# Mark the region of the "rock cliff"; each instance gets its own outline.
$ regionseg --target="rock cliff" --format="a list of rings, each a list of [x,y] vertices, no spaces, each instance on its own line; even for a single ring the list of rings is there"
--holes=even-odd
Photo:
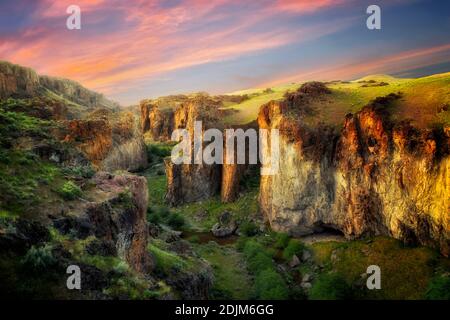
[[[98,110],[85,119],[70,120],[65,122],[65,128],[61,134],[64,141],[72,143],[87,156],[88,159],[98,168],[109,171],[120,170],[135,171],[147,167],[147,156],[145,144],[142,137],[139,125],[133,114],[125,112],[119,113],[114,113],[107,110]]]
[[[116,109],[120,106],[118,104],[105,98],[102,94],[87,89],[76,82],[71,80],[39,75],[32,69],[9,63],[10,62],[0,61],[0,100],[11,97],[18,98],[25,98],[37,96],[49,96],[60,99],[64,102],[64,99],[81,107],[88,109],[101,108]]]
[[[278,173],[272,176],[261,176],[259,208],[274,230],[288,232],[295,235],[303,235],[329,228],[340,230],[347,238],[355,238],[367,235],[388,235],[409,242],[439,247],[444,255],[450,254],[450,216],[449,212],[450,186],[450,160],[448,144],[450,137],[447,129],[416,129],[407,122],[396,123],[390,120],[388,105],[399,97],[394,94],[376,100],[357,113],[347,115],[340,133],[335,127],[320,124],[313,126],[307,124],[302,115],[308,112],[309,101],[327,93],[326,87],[319,84],[304,86],[297,92],[287,96],[284,101],[268,103],[261,108],[258,120],[260,128],[280,130],[280,164]]]

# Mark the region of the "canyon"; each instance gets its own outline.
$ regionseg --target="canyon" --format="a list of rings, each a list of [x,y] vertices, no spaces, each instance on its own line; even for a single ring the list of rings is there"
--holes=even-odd
[[[347,263],[348,256],[358,256],[363,267],[373,256],[394,276],[392,286],[404,281],[395,266],[385,262],[393,252],[407,265],[418,259],[427,276],[445,264],[450,253],[450,128],[447,118],[448,73],[412,81],[384,79],[382,87],[374,80],[315,82],[292,85],[277,99],[265,99],[278,90],[266,89],[247,94],[212,95],[199,93],[142,100],[139,106],[124,108],[73,81],[39,75],[30,69],[0,61],[0,280],[0,297],[73,299],[126,299],[301,298],[310,295],[315,278],[327,273],[329,267]],[[227,153],[226,129],[279,130],[279,144],[268,135],[266,148],[279,148],[279,169],[271,175],[263,174],[266,163],[249,164],[249,144],[245,145],[246,163],[237,163],[237,148],[234,163],[192,164],[171,162],[170,152],[178,141],[171,141],[172,131],[184,128],[191,140],[198,129],[202,135],[210,128],[223,133],[223,151]],[[79,293],[61,289],[67,265],[80,265],[84,285]],[[388,292],[394,298],[417,297],[425,290],[429,278],[412,283],[409,295],[400,295],[394,290]],[[418,95],[425,97],[422,103],[423,116],[410,117],[412,112],[417,112]],[[351,276],[352,285],[359,286],[361,272],[355,267]],[[323,239],[315,243],[302,242],[307,235]],[[424,95],[431,83],[436,95]],[[256,108],[243,109],[256,100]],[[333,241],[325,242],[328,234]]]
[[[310,105],[331,93],[322,83],[307,83],[281,101],[272,101],[262,106],[257,119],[258,127],[264,129],[278,129],[281,135],[280,170],[276,175],[261,175],[259,199],[260,212],[273,230],[301,236],[329,229],[339,230],[349,239],[356,239],[364,236],[385,235],[400,239],[407,243],[415,243],[440,248],[441,253],[448,257],[450,250],[450,233],[449,210],[450,188],[449,159],[450,128],[445,126],[440,129],[416,128],[407,121],[390,120],[389,106],[401,98],[401,94],[391,94],[376,99],[354,114],[346,114],[341,126],[322,124],[311,125],[308,120],[314,112]],[[236,197],[243,174],[242,165],[174,165],[168,158],[165,163],[168,180],[167,199],[171,205],[193,202],[220,194],[224,202],[232,200]],[[170,130],[183,127],[193,132],[193,120],[213,119],[200,113],[191,112],[188,116],[189,122],[180,122],[175,115],[185,109],[187,104],[182,104],[177,109],[161,113],[157,107],[141,103],[141,122],[146,124],[142,127],[155,140],[166,141]],[[222,131],[227,126],[216,120],[216,124]],[[195,101],[188,101],[190,110]]]

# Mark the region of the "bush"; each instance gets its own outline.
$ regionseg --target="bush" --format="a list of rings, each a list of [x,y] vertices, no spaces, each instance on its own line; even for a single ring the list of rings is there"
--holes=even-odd
[[[440,276],[436,276],[438,277],[433,278],[428,287],[425,295],[427,299],[432,300],[450,300],[450,277]]]
[[[323,274],[314,282],[313,286],[310,291],[309,298],[315,300],[340,300],[347,299],[351,298],[351,288],[342,276],[338,274],[332,273],[334,274]]]
[[[147,146],[147,152],[148,158],[151,163],[159,162],[161,159],[171,155],[172,146],[168,145],[160,144],[151,144]]]
[[[288,289],[283,279],[280,274],[275,271],[271,269],[267,269],[258,274],[255,280],[255,286],[256,294],[259,299],[268,300],[282,300],[288,298]]]
[[[257,254],[248,259],[248,268],[256,274],[265,270],[270,269],[274,267],[272,259],[269,255],[264,252],[258,252]]]
[[[80,188],[76,184],[71,181],[68,181],[64,183],[64,185],[59,190],[59,194],[66,200],[73,200],[80,196],[81,196],[82,192]]]
[[[249,240],[245,242],[243,250],[244,254],[247,259],[249,259],[253,257],[260,252],[264,252],[264,247],[260,244],[254,240]]]
[[[239,229],[242,233],[244,235],[249,237],[254,236],[259,233],[259,229],[255,223],[249,221],[245,221],[240,225]]]
[[[148,209],[147,207],[147,220],[152,223],[157,225],[161,223],[162,219],[160,213],[159,215],[159,211],[154,209],[153,207],[149,207]]]
[[[278,249],[283,249],[288,245],[290,238],[288,234],[284,233],[277,233],[275,237],[275,242],[274,247]]]
[[[175,229],[179,229],[183,227],[185,224],[185,220],[183,216],[177,213],[174,213],[170,214],[167,220],[167,224],[171,227]]]
[[[89,165],[85,166],[74,166],[66,167],[62,169],[62,173],[67,176],[77,178],[83,178],[88,179],[93,177],[95,173],[95,170]]]
[[[39,272],[46,271],[54,265],[56,261],[52,253],[52,247],[47,245],[46,246],[37,248],[33,246],[28,250],[21,262],[23,267],[27,270],[33,272]]]
[[[294,239],[291,239],[286,247],[283,252],[283,258],[286,260],[290,260],[295,254],[297,257],[301,257],[301,256],[305,247],[303,243],[298,240]]]

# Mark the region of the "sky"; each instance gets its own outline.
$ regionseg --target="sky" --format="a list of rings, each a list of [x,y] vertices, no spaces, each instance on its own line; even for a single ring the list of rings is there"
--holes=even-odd
[[[251,0],[0,0],[0,59],[32,68],[41,74],[72,79],[91,89],[100,92],[124,105],[135,104],[143,99],[172,94],[205,91],[215,95],[250,88],[263,87],[308,80],[349,80],[372,74],[384,73],[402,77],[415,77],[450,71],[450,1],[446,0]],[[373,3],[381,7],[381,30],[370,30],[366,27],[367,7]],[[68,30],[65,23],[69,15],[66,10],[69,5],[78,5],[81,10],[81,30]]]

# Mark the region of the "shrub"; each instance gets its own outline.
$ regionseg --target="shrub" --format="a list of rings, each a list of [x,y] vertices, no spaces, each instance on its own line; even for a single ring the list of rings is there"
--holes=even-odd
[[[162,220],[161,216],[158,211],[159,210],[155,210],[153,207],[149,207],[147,210],[147,220],[152,223],[155,224],[160,224]]]
[[[269,255],[264,252],[258,252],[257,254],[248,259],[248,265],[249,269],[253,271],[257,274],[259,272],[269,269],[273,268],[273,263],[272,259]]]
[[[274,247],[278,249],[283,249],[288,245],[290,238],[288,234],[284,233],[277,233],[275,237],[275,242]]]
[[[46,246],[37,248],[33,246],[28,250],[24,257],[21,261],[23,267],[27,270],[33,272],[39,272],[46,271],[54,265],[56,261],[52,253],[52,247],[47,245]]]
[[[432,300],[450,300],[450,277],[441,276],[437,276],[432,279],[428,287],[425,295],[427,299]]]
[[[263,271],[256,276],[255,282],[255,286],[256,294],[259,299],[268,300],[272,299],[277,300],[288,299],[288,289],[283,279],[280,274],[275,271],[271,269],[268,269]]]
[[[283,257],[285,260],[289,260],[295,255],[300,258],[305,247],[303,243],[298,240],[294,239],[291,239],[286,247],[283,252]]]
[[[246,240],[243,250],[244,254],[247,259],[249,259],[251,258],[260,252],[264,251],[264,248],[259,243],[254,240],[248,240],[247,242]]]
[[[161,158],[164,158],[171,155],[171,152],[172,146],[168,145],[160,144],[151,144],[147,146],[147,152],[149,161],[153,163],[160,161]]]
[[[80,196],[81,196],[82,192],[80,188],[76,184],[71,181],[68,181],[64,183],[64,184],[59,190],[59,194],[66,200],[73,200]]]
[[[246,221],[242,223],[239,228],[243,235],[250,237],[256,235],[259,231],[259,229],[256,224],[250,221]]]
[[[167,219],[167,224],[171,227],[175,229],[179,229],[183,227],[185,224],[185,220],[183,216],[177,213],[173,213],[169,215]]]
[[[343,277],[338,274],[335,273],[331,274],[324,274],[320,276],[315,282],[312,287],[308,298],[315,300],[340,300],[347,299],[351,298],[351,289]]]
[[[84,178],[88,179],[93,177],[95,173],[95,170],[89,165],[85,166],[74,166],[66,167],[62,169],[62,173],[67,176],[78,178]]]

